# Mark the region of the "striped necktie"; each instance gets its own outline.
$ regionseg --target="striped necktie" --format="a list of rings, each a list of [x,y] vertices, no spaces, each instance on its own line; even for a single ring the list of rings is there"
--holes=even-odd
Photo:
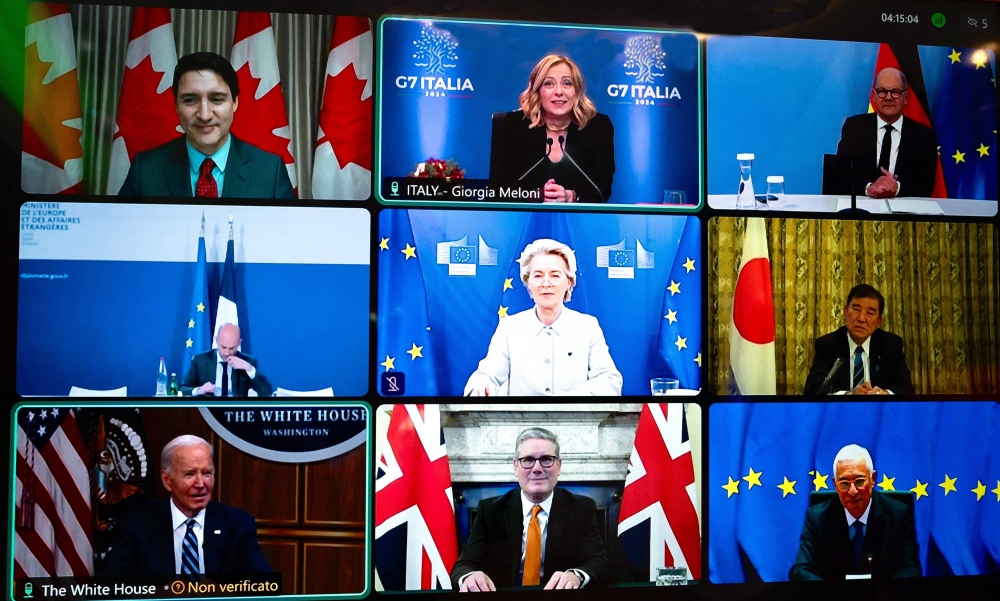
[[[181,564],[181,574],[191,576],[200,574],[199,559],[199,551],[197,538],[194,529],[196,522],[193,518],[186,521],[187,529],[182,543]]]
[[[853,364],[852,391],[858,387],[864,380],[863,347],[857,345],[854,355]]]

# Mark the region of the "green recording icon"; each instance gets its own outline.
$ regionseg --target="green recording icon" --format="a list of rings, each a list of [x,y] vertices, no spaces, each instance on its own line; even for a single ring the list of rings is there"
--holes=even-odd
[[[933,15],[931,19],[932,24],[936,27],[939,28],[943,27],[946,22],[945,14],[938,12]]]

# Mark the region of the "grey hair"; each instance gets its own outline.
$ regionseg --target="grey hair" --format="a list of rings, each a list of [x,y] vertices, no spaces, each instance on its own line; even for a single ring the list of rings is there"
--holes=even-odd
[[[873,461],[868,450],[856,444],[849,444],[842,448],[837,454],[833,463],[833,474],[836,475],[837,468],[837,464],[843,461],[852,460],[864,460],[867,469],[870,475],[874,473]]]
[[[526,288],[529,276],[530,264],[534,256],[545,254],[560,256],[565,262],[567,266],[567,276],[569,280],[569,286],[565,294],[564,302],[568,302],[571,298],[573,289],[576,284],[576,273],[577,265],[574,251],[567,245],[552,239],[539,239],[527,245],[518,260],[520,267],[520,277]]]
[[[537,439],[551,441],[554,445],[556,458],[560,456],[560,446],[555,434],[548,430],[540,427],[529,427],[519,433],[515,443],[515,458],[516,458],[521,445],[526,440]]]
[[[896,72],[901,78],[903,92],[904,91],[908,90],[908,81],[905,74],[901,70],[891,67],[886,67],[879,71],[876,75],[873,81],[872,87],[874,88],[880,75],[884,72],[889,71]]]
[[[176,451],[180,448],[201,445],[207,446],[212,456],[212,460],[214,465],[214,450],[211,444],[202,438],[194,435],[180,435],[169,442],[164,447],[161,453],[160,463],[161,469],[169,474],[171,472],[173,461]]]

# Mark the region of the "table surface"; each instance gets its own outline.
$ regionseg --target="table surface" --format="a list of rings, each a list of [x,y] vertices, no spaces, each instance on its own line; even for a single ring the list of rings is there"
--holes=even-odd
[[[902,197],[911,200],[932,200],[938,203],[947,216],[995,217],[997,213],[998,201],[951,199],[937,199]],[[838,199],[845,198],[841,195],[818,195],[786,194],[784,212],[820,212],[835,213]],[[723,194],[719,195],[708,195],[708,205],[715,209],[735,210],[736,194]],[[766,209],[746,209],[764,214],[770,212]],[[892,213],[896,215],[909,213]]]

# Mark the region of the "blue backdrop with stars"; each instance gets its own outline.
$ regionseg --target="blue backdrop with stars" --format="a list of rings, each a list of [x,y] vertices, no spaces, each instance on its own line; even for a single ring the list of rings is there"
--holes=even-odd
[[[527,244],[539,238],[555,238],[575,250],[578,265],[577,284],[568,307],[597,317],[616,365],[624,377],[624,395],[648,395],[650,377],[677,377],[683,389],[700,387],[700,334],[702,321],[700,287],[700,228],[697,217],[469,211],[421,211],[389,210],[381,212],[377,245],[379,254],[378,353],[379,372],[393,371],[406,373],[406,395],[461,395],[468,378],[484,356],[501,315],[511,315],[534,306],[520,278],[516,261]],[[599,266],[599,247],[618,246],[624,241],[623,249],[609,251],[609,264],[631,270],[632,278],[611,278],[611,269]],[[470,249],[460,256],[476,256],[475,275],[467,275],[470,266],[450,247],[437,248],[439,243],[454,242]]]
[[[709,451],[709,579],[717,583],[787,580],[797,549],[811,490],[834,491],[833,458],[845,444],[858,444],[870,450],[876,474],[875,491],[910,491],[914,494],[916,527],[923,575],[964,575],[996,573],[1000,562],[1000,404],[993,402],[946,402],[716,404],[711,409]]]

